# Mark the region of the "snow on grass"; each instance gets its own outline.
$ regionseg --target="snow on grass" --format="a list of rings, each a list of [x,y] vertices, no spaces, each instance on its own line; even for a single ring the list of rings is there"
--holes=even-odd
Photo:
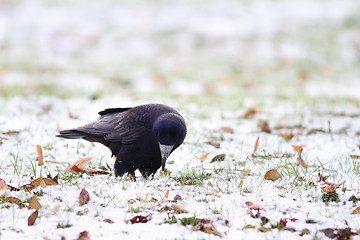
[[[1,177],[8,184],[17,188],[30,183],[34,178],[58,175],[59,185],[35,188],[31,191],[7,191],[1,200],[11,196],[18,197],[26,206],[35,193],[41,205],[38,218],[33,226],[27,226],[27,219],[33,211],[10,203],[1,202],[1,239],[59,239],[62,235],[68,239],[76,239],[83,230],[89,232],[91,239],[111,239],[121,237],[132,239],[146,238],[155,239],[216,239],[215,230],[225,239],[246,238],[303,239],[324,238],[323,228],[351,228],[353,232],[359,232],[359,215],[350,215],[359,204],[348,199],[352,196],[359,198],[359,187],[360,162],[349,155],[359,155],[359,116],[354,114],[359,107],[359,102],[342,102],[334,107],[324,101],[311,105],[297,101],[298,106],[291,107],[291,102],[281,100],[276,104],[260,103],[254,118],[242,118],[248,108],[231,103],[216,109],[217,103],[211,101],[209,105],[198,105],[183,101],[171,104],[184,114],[190,131],[183,145],[170,156],[167,166],[170,175],[166,176],[159,173],[151,180],[142,179],[140,174],[136,183],[124,178],[115,178],[112,174],[90,176],[85,173],[66,173],[66,169],[80,157],[93,157],[89,167],[96,168],[113,164],[109,151],[99,143],[94,145],[82,140],[65,140],[55,138],[58,127],[64,128],[76,126],[94,119],[97,111],[109,102],[126,102],[126,99],[100,99],[91,103],[84,100],[61,100],[53,98],[19,99],[14,98],[1,101],[0,107],[2,132],[1,157]],[[342,185],[336,190],[338,197],[333,201],[324,199],[318,174],[329,177],[326,181]],[[310,167],[306,168],[299,165],[291,145],[304,145],[302,156]],[[265,172],[276,168],[282,177],[274,182],[264,179]],[[36,143],[43,147],[45,166],[37,166]],[[81,188],[89,192],[90,202],[80,207],[78,198]],[[182,196],[176,203],[184,207],[189,213],[177,213],[171,206],[176,195]],[[147,223],[129,224],[129,220],[138,215],[151,217]],[[260,119],[269,121],[271,133],[262,132],[257,123]],[[196,219],[203,219],[207,221],[208,232],[197,231]],[[277,134],[284,129],[295,134],[288,142]],[[258,205],[264,210],[249,212],[248,201]],[[225,161],[211,162],[214,155],[226,153]],[[288,220],[286,227],[279,227],[280,219],[294,219],[294,223]],[[220,149],[205,143],[209,141],[220,143]],[[253,157],[255,141],[259,135],[259,145]],[[222,127],[231,128],[235,133],[220,131]],[[210,153],[203,162],[198,158],[205,153]],[[58,205],[60,209],[54,213],[49,211]],[[337,107],[342,108],[341,112],[332,112]],[[69,113],[80,117],[76,119],[69,117]],[[284,104],[290,105],[286,110],[280,107]],[[109,218],[113,224],[103,221]],[[58,164],[46,161],[63,162]]]

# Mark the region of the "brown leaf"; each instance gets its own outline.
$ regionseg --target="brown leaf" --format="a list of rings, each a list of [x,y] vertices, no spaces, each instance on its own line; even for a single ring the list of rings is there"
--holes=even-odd
[[[217,193],[212,192],[208,192],[204,194],[206,195],[204,196],[214,196],[220,198],[221,198],[221,195]]]
[[[7,190],[10,190],[10,187],[6,184],[5,180],[1,179],[0,180],[0,196],[4,195]]]
[[[292,133],[280,133],[279,136],[283,138],[287,141],[290,141],[295,135]]]
[[[36,195],[34,195],[29,204],[29,207],[27,208],[31,209],[35,209],[37,210],[41,208],[41,205],[38,200]]]
[[[352,211],[351,215],[360,214],[360,207],[358,207]]]
[[[260,136],[258,136],[255,142],[254,147],[254,148],[253,152],[251,156],[253,157],[257,156],[255,154],[257,150],[258,149]]]
[[[51,179],[47,178],[40,177],[34,180],[30,183],[31,186],[36,187],[41,186],[41,184],[45,183],[45,185],[58,185],[58,183],[57,183]]]
[[[319,178],[319,182],[324,182],[330,177],[328,176],[324,176],[319,173],[318,174]]]
[[[303,150],[303,146],[301,145],[292,145],[293,150],[300,156],[302,154]]]
[[[246,169],[244,170],[240,170],[241,173],[246,176],[249,176],[251,172],[251,169]]]
[[[80,206],[84,206],[83,205],[88,203],[90,199],[89,194],[85,189],[83,189],[80,191],[79,198],[79,202]]]
[[[8,197],[4,199],[4,202],[15,204],[16,204],[21,208],[25,206],[23,202],[18,198],[14,197]]]
[[[40,166],[44,165],[43,154],[43,153],[42,149],[40,145],[36,145],[37,152],[38,156],[38,166]]]
[[[351,228],[342,228],[344,229],[336,228],[327,228],[325,229],[319,230],[325,234],[325,236],[326,236],[330,238],[343,239],[353,239],[354,234],[355,235],[359,235],[357,234],[359,233],[353,232]]]
[[[170,205],[171,209],[173,209],[175,213],[179,214],[182,213],[188,213],[189,211],[184,207],[178,204],[174,204],[176,203]]]
[[[38,217],[38,210],[34,211],[28,218],[28,226],[30,226],[34,225],[35,222]]]
[[[302,167],[307,168],[308,168],[308,164],[303,160],[301,156],[300,155],[297,159],[298,162]]]
[[[271,133],[270,125],[269,125],[268,121],[264,120],[260,120],[258,124],[258,125],[260,128],[262,132]]]
[[[234,129],[230,127],[222,127],[221,126],[220,131],[226,133],[234,134]]]
[[[280,178],[281,178],[281,176],[278,172],[278,171],[274,169],[270,169],[272,170],[267,171],[264,177],[267,180],[275,181]]]
[[[81,158],[72,164],[72,166],[66,171],[69,172],[73,171],[76,172],[82,172],[80,171],[84,170],[84,166],[90,163],[90,162],[92,158],[91,157],[87,157],[85,158]]]
[[[214,156],[210,162],[210,163],[224,161],[226,156],[226,154],[219,154],[215,156]]]
[[[256,116],[257,111],[255,109],[251,108],[247,110],[243,116],[245,118],[254,118],[255,114]]]
[[[80,232],[79,237],[78,236],[77,240],[90,240],[89,235],[90,234],[86,231],[82,231],[84,232]]]
[[[178,200],[182,200],[182,197],[178,194],[176,194],[173,200],[175,202],[180,201]]]
[[[211,153],[208,152],[203,154],[198,158],[202,161],[206,160],[206,159],[209,155]]]
[[[105,219],[102,221],[110,224],[113,224],[115,222],[110,219]]]
[[[321,188],[323,192],[328,193],[332,193],[336,192],[336,186],[333,184],[330,185],[322,187]]]
[[[266,211],[266,210],[258,205],[251,202],[252,201],[248,201],[244,203],[248,206],[247,213],[248,214],[252,217],[255,218],[260,218],[261,216],[260,210],[261,211]]]
[[[350,155],[351,158],[356,159],[360,159],[360,155]]]
[[[132,218],[125,222],[129,223],[130,222],[132,224],[142,223],[146,223],[151,220],[151,214],[145,216],[139,215]]]
[[[208,141],[204,143],[210,145],[211,145],[216,148],[220,148],[220,143],[213,141]]]

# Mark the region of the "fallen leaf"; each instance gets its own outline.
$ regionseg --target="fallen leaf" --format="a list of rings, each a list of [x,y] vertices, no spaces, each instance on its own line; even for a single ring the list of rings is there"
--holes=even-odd
[[[80,206],[84,206],[82,205],[87,204],[90,199],[89,194],[85,189],[83,189],[80,191],[79,198],[79,202]]]
[[[176,194],[173,200],[175,202],[180,201],[178,200],[182,200],[182,197],[178,194]]]
[[[41,186],[42,182],[46,184],[44,185],[58,185],[58,183],[57,183],[51,179],[40,177],[34,180],[30,183],[31,186],[36,187]]]
[[[142,223],[146,223],[151,220],[151,214],[145,216],[139,215],[134,217],[126,221],[128,223],[130,222],[132,224]]]
[[[168,189],[165,193],[164,198],[167,199],[168,199],[169,195],[169,191]]]
[[[214,156],[210,162],[210,163],[224,161],[226,156],[226,154],[219,154],[215,156]]]
[[[213,141],[208,141],[204,143],[210,145],[211,145],[216,148],[220,148],[220,143]]]
[[[212,192],[208,192],[204,194],[206,195],[204,196],[214,196],[220,198],[221,198],[221,195],[217,193]]]
[[[341,229],[337,228],[326,228],[321,230],[319,230],[325,234],[325,236],[326,236],[330,238],[343,239],[345,240],[349,239],[353,239],[353,237],[351,236],[358,235],[358,233],[354,232],[353,232],[351,228],[345,228]]]
[[[356,159],[360,159],[360,155],[350,155],[351,158]]]
[[[330,177],[328,176],[324,176],[319,173],[318,174],[319,178],[319,182],[324,182]]]
[[[271,133],[270,125],[269,124],[267,120],[260,120],[258,123],[258,125],[260,128],[262,132]]]
[[[241,189],[242,189],[244,182],[243,178],[241,181],[240,179],[240,182],[237,187]]]
[[[278,172],[278,171],[274,169],[270,169],[272,170],[267,171],[264,177],[267,180],[275,181],[280,178],[281,178],[281,176]]]
[[[307,168],[308,168],[308,164],[303,160],[301,156],[300,155],[297,159],[298,162],[302,167]]]
[[[211,153],[208,152],[203,154],[198,158],[202,161],[206,160],[206,159],[209,155]]]
[[[6,184],[5,180],[1,179],[0,180],[0,196],[4,195],[7,190],[10,190],[10,187]]]
[[[255,116],[257,112],[254,108],[251,108],[247,110],[243,116],[245,118],[254,118],[254,116]]]
[[[29,207],[27,208],[31,209],[35,209],[37,210],[41,208],[41,205],[38,200],[36,195],[34,195],[31,200],[29,204]]]
[[[292,133],[280,133],[279,136],[283,138],[287,141],[290,141],[295,135]]]
[[[321,190],[325,193],[332,193],[336,192],[336,186],[332,184],[333,185],[329,185],[327,186],[321,187]]]
[[[85,165],[89,164],[92,158],[91,157],[87,157],[85,158],[81,158],[77,160],[77,161],[73,163],[71,167],[66,171],[68,172],[74,171],[77,172],[81,172],[84,168]]]
[[[173,211],[178,214],[183,213],[188,213],[189,211],[184,207],[178,204],[171,204],[171,206],[170,206]]]
[[[233,128],[229,127],[222,127],[221,126],[220,131],[226,133],[234,134],[234,132]]]
[[[293,150],[300,156],[302,154],[303,150],[303,146],[301,145],[292,145]]]
[[[113,224],[115,222],[110,219],[105,219],[102,221],[110,224]]]
[[[358,207],[352,211],[351,215],[360,214],[360,207]]]
[[[48,210],[53,213],[57,213],[59,211],[60,207],[60,205],[56,205],[56,206]]]
[[[46,184],[44,180],[43,179],[40,183],[40,186],[43,188],[47,187],[46,186]]]
[[[44,165],[43,154],[43,153],[42,149],[40,145],[36,145],[37,152],[38,156],[38,166],[40,166]]]
[[[244,170],[240,170],[241,173],[246,176],[249,176],[251,172],[251,169],[246,169]]]
[[[8,197],[4,199],[3,202],[12,203],[12,204],[16,204],[21,208],[23,208],[25,206],[23,202],[18,198],[14,197]]]
[[[35,222],[38,217],[38,210],[34,211],[28,218],[28,226],[30,226],[34,225]]]
[[[260,136],[258,136],[255,142],[254,147],[254,148],[253,152],[251,156],[253,157],[257,156],[255,154],[257,150],[258,149]]]
[[[77,240],[90,240],[89,235],[90,234],[86,231],[82,231],[84,232],[80,232],[79,237],[78,236]]]
[[[248,206],[247,213],[248,214],[252,217],[255,218],[260,218],[261,216],[260,210],[261,211],[266,211],[266,210],[258,205],[251,202],[252,201],[248,201],[244,203]]]

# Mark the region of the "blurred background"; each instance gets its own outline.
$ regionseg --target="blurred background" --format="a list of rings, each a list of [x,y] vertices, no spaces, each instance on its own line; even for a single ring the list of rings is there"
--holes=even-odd
[[[0,7],[0,97],[40,95],[62,97],[89,97],[95,99],[107,95],[152,96],[189,96],[193,95],[240,96],[328,96],[360,98],[360,0],[301,0],[228,0],[224,1],[200,0],[171,1],[165,0],[51,0],[1,0]]]

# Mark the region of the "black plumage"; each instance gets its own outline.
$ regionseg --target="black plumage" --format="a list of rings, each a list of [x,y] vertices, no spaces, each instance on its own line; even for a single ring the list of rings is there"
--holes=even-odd
[[[113,156],[116,156],[116,161],[114,166],[116,176],[123,176],[126,172],[135,178],[135,171],[138,169],[144,177],[148,177],[154,174],[161,166],[164,171],[167,157],[178,147],[182,144],[187,132],[185,121],[181,115],[174,109],[165,105],[159,104],[146,104],[131,108],[112,108],[99,112],[100,116],[96,121],[78,128],[60,131],[59,137],[71,139],[76,139],[81,138],[93,142],[98,142],[108,147],[111,151]]]

